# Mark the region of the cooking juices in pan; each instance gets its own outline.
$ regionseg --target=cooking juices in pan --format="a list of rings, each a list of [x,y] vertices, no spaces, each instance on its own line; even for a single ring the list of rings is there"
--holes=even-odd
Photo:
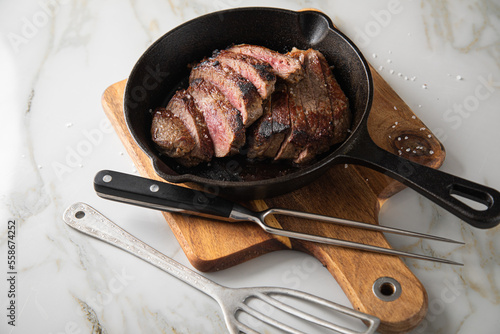
[[[383,150],[372,141],[368,132],[367,123],[372,101],[373,85],[368,64],[356,46],[336,28],[327,16],[315,11],[298,12],[273,8],[252,7],[227,10],[204,15],[183,24],[164,35],[151,46],[136,63],[128,79],[124,98],[125,118],[130,131],[137,143],[150,158],[157,174],[168,181],[176,183],[193,182],[235,199],[255,199],[280,195],[300,188],[315,180],[333,165],[349,163],[363,165],[386,174],[412,188],[473,226],[481,228],[490,228],[500,224],[500,192],[475,183],[407,160]],[[217,49],[224,49],[231,44],[257,44],[282,53],[289,51],[294,47],[304,50],[311,48],[320,51],[334,68],[333,73],[347,96],[353,117],[350,134],[345,141],[306,166],[298,168],[285,164],[254,164],[233,157],[211,162],[197,168],[182,169],[175,160],[159,155],[150,136],[152,116],[148,111],[164,104],[166,94],[172,93],[189,74],[188,64],[196,63]],[[455,197],[456,195],[470,199],[486,206],[486,210],[476,210]]]

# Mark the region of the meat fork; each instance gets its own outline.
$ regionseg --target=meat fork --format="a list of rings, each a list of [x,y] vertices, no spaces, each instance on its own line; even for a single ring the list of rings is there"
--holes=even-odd
[[[116,201],[164,211],[188,214],[233,222],[244,221],[250,221],[256,223],[264,230],[269,233],[286,237],[379,253],[413,258],[456,265],[463,265],[453,261],[360,243],[276,228],[266,224],[265,220],[268,215],[278,214],[348,226],[353,227],[428,239],[459,244],[464,244],[458,241],[436,236],[377,225],[287,209],[273,208],[259,212],[255,212],[238,204],[208,193],[153,180],[109,170],[104,170],[97,173],[94,180],[94,187],[97,194],[101,197]]]
[[[285,288],[272,287],[230,288],[218,284],[195,272],[175,261],[134,237],[90,206],[84,203],[75,203],[66,209],[62,218],[67,225],[83,233],[94,237],[126,251],[159,268],[173,276],[196,288],[215,299],[221,307],[227,327],[230,333],[259,333],[247,324],[239,320],[239,313],[245,313],[265,323],[288,333],[304,333],[281,321],[274,319],[248,304],[248,300],[254,298],[266,303],[290,315],[339,333],[351,334],[360,333],[367,334],[374,333],[381,322],[378,318],[346,307],[316,296],[299,291]],[[365,322],[369,326],[362,333],[325,320],[303,311],[297,307],[284,303],[273,296],[285,296],[294,298],[295,300],[320,306],[327,310],[332,310]]]

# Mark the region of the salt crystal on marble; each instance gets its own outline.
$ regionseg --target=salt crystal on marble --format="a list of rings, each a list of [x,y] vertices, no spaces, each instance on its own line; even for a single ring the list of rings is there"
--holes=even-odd
[[[459,81],[463,79],[460,75],[457,75],[456,78],[457,81]]]
[[[387,53],[392,54],[392,51],[390,50],[387,51],[389,52]]]
[[[372,56],[373,58],[377,58],[377,54],[373,53]]]
[[[414,76],[410,78],[411,81],[415,81],[416,79],[416,77]]]
[[[390,74],[394,74],[395,71],[394,70],[390,70]]]
[[[399,72],[398,75],[400,77],[402,77],[402,73]]]
[[[68,128],[73,126],[73,125],[70,121],[68,124],[67,122],[65,126]]]
[[[427,89],[427,84],[423,84],[422,87],[423,89]]]
[[[392,63],[392,60],[391,59],[387,59],[387,63]]]
[[[378,68],[381,72],[384,68],[381,64]]]

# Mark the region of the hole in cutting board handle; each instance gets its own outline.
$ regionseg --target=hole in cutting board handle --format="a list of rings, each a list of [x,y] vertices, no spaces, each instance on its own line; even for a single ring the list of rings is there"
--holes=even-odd
[[[376,297],[383,301],[389,302],[398,299],[401,294],[401,286],[398,281],[391,277],[380,277],[375,281],[373,285],[372,290]]]

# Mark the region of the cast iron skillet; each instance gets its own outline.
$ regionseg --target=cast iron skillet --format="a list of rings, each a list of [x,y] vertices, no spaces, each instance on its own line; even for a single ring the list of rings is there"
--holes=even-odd
[[[181,25],[167,33],[149,47],[136,64],[129,77],[124,95],[125,117],[129,130],[137,143],[150,158],[158,175],[168,181],[175,183],[193,182],[204,186],[207,191],[218,193],[234,199],[254,199],[274,196],[292,191],[310,183],[334,164],[351,163],[363,165],[384,173],[412,188],[475,227],[488,228],[496,226],[500,221],[500,193],[495,190],[425,166],[414,163],[379,148],[368,135],[367,122],[372,101],[373,89],[371,74],[367,63],[357,47],[335,27],[326,15],[315,11],[298,12],[273,8],[239,8],[217,12],[199,17]],[[354,118],[349,138],[339,146],[332,149],[307,167],[297,168],[285,164],[249,163],[241,156],[214,160],[191,169],[184,169],[173,160],[159,154],[151,139],[150,130],[152,118],[151,110],[167,103],[171,95],[180,87],[185,86],[189,70],[188,65],[210,55],[216,49],[222,49],[237,43],[245,43],[261,45],[280,52],[287,52],[294,46],[301,49],[314,48],[320,50],[335,68],[334,73],[349,99]],[[477,211],[451,195],[458,195],[486,205],[487,209]]]

